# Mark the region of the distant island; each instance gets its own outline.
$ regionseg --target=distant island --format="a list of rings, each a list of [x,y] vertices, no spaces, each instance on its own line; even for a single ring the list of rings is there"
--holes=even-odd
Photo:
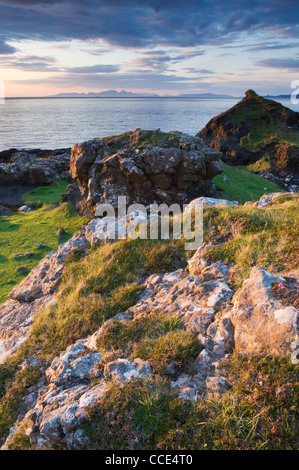
[[[263,98],[270,99],[290,99],[291,97],[291,95],[289,94],[286,95],[282,94],[280,95],[264,95]]]
[[[221,94],[206,93],[200,94],[181,94],[173,96],[174,95],[160,95],[153,93],[137,93],[129,92],[125,90],[120,91],[112,90],[107,90],[99,92],[79,93],[74,92],[68,93],[62,93],[50,96],[48,98],[133,98],[191,98],[214,99],[237,99],[237,97],[229,95]]]
[[[224,94],[204,93],[184,93],[177,95],[161,95],[154,93],[139,93],[129,92],[125,90],[120,91],[114,90],[107,90],[99,92],[79,93],[74,92],[66,93],[62,93],[50,96],[48,98],[188,98],[211,99],[241,99],[241,97]],[[283,94],[279,95],[262,95],[263,98],[274,99],[290,99],[291,94]]]
[[[234,96],[225,94],[203,93],[184,93],[177,95],[168,95],[170,94],[161,95],[154,93],[137,93],[131,92],[124,90],[119,91],[115,90],[104,90],[106,91],[84,93],[70,92],[61,93],[53,95],[48,96],[32,97],[8,97],[5,99],[30,99],[45,98],[49,99],[66,98],[183,98],[206,99],[233,99],[238,100],[243,98],[239,96]],[[291,95],[289,94],[283,94],[279,95],[260,95],[264,98],[277,100],[280,99],[290,99]]]

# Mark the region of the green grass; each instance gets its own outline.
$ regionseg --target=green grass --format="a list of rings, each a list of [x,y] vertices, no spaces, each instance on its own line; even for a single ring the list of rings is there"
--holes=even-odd
[[[232,264],[232,283],[235,287],[239,287],[243,281],[249,274],[252,267],[256,265],[275,273],[282,272],[287,273],[299,268],[299,253],[298,249],[299,227],[298,199],[284,201],[285,197],[281,195],[282,201],[277,200],[277,204],[261,208],[250,206],[215,208],[209,208],[205,210],[204,221],[204,241],[215,245],[208,248],[206,258],[216,261],[221,261],[228,264]]]
[[[299,367],[291,364],[290,360],[267,357],[248,358],[234,354],[231,362],[223,365],[222,374],[227,376],[233,387],[222,396],[209,396],[194,403],[183,401],[170,388],[166,381],[158,377],[154,380],[133,380],[120,388],[114,383],[107,394],[90,411],[90,421],[82,428],[90,436],[94,449],[133,450],[144,449],[177,450],[271,450],[297,450],[299,445],[297,428],[298,424],[298,396],[299,386],[298,377]],[[286,394],[278,394],[283,389],[287,390]]]
[[[126,324],[119,321],[113,321],[107,325],[104,333],[99,340],[97,345],[100,350],[106,352],[109,361],[114,356],[121,356],[132,360],[140,358],[150,363],[154,371],[163,376],[168,374],[168,364],[182,369],[187,368],[198,355],[202,349],[201,345],[198,342],[195,334],[186,332],[183,325],[177,316],[168,314],[166,315],[161,312],[154,312],[151,314],[140,317]]]
[[[224,168],[224,172],[216,176],[213,180],[217,188],[220,192],[222,198],[233,201],[237,201],[242,204],[247,201],[258,200],[263,194],[277,192],[283,192],[282,188],[260,176],[254,174],[242,167],[231,166],[223,163]],[[230,180],[226,182],[222,180],[224,174]]]
[[[271,164],[270,159],[268,156],[264,156],[256,162],[247,166],[246,169],[251,172],[268,172],[271,168]]]
[[[240,123],[244,120],[261,120],[261,118],[266,118],[270,115],[268,114],[278,111],[282,108],[281,104],[272,100],[266,99],[258,95],[253,91],[250,96],[247,97],[246,102],[243,106],[238,105],[233,108],[229,116],[232,121],[236,123]]]
[[[8,294],[38,263],[46,254],[55,249],[63,242],[68,240],[72,235],[78,231],[78,226],[82,224],[86,219],[78,216],[72,205],[67,203],[57,206],[60,199],[60,195],[65,189],[65,183],[48,187],[38,188],[34,191],[30,192],[29,196],[24,195],[24,201],[28,202],[30,200],[39,205],[43,203],[42,207],[27,213],[16,213],[10,217],[0,217],[0,304],[6,300]],[[57,230],[62,227],[66,230],[60,241],[57,237]],[[24,267],[25,271],[21,273],[16,272],[18,267]],[[37,243],[44,243],[41,249],[35,248]],[[30,257],[25,254],[29,252],[33,253]]]
[[[128,132],[115,136],[115,135],[103,138],[102,140],[107,143],[110,147],[110,154],[116,153],[124,147],[128,146],[141,148],[143,146],[154,146],[163,145],[169,148],[176,146],[175,145],[172,139],[180,137],[176,134],[170,133],[157,132],[152,130],[145,130],[137,129],[132,132]]]
[[[281,118],[277,117],[284,114],[283,108],[281,104],[274,101],[266,99],[252,92],[250,97],[248,96],[243,106],[239,104],[233,108],[229,115],[232,122],[238,124],[244,121],[249,121],[250,130],[247,136],[243,137],[240,142],[240,146],[251,152],[256,152],[261,150],[269,144],[279,145],[284,144],[299,146],[299,131],[282,128]]]
[[[144,131],[144,134],[141,141],[142,144],[148,146],[155,146],[159,145],[162,141],[169,147],[173,147],[174,145],[172,141],[172,140],[175,135],[175,134],[159,132],[157,133],[153,131]]]
[[[60,201],[60,195],[66,192],[69,183],[68,181],[59,179],[57,183],[49,186],[45,186],[39,187],[32,191],[30,191],[24,195],[23,195],[22,199],[24,203],[30,206],[33,205],[38,206],[55,204]]]
[[[280,145],[283,144],[287,144],[299,147],[299,132],[281,128],[281,123],[278,121],[274,121],[270,123],[260,120],[257,122],[251,122],[250,127],[250,133],[246,136],[242,137],[240,141],[240,146],[251,152],[256,152],[261,150],[270,144]]]
[[[170,241],[162,242],[158,240],[127,240],[121,241],[96,247],[82,260],[73,259],[67,264],[61,280],[60,295],[57,304],[38,316],[34,324],[31,337],[31,347],[37,349],[41,347],[44,355],[52,358],[57,354],[57,350],[62,350],[75,341],[92,333],[102,325],[104,321],[127,309],[136,303],[138,296],[141,292],[140,283],[143,278],[151,273],[172,270],[186,265],[185,255],[183,252],[178,265],[177,245]],[[144,270],[154,251],[165,251],[164,245],[168,246],[168,254],[164,267],[159,259],[156,269],[151,263],[149,271]],[[173,254],[171,266],[169,254],[172,250]]]

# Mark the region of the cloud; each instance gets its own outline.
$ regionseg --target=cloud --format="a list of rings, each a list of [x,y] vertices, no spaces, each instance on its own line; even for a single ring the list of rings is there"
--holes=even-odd
[[[57,71],[65,73],[82,74],[101,74],[118,72],[120,69],[120,67],[116,65],[109,65],[101,64],[89,66],[75,67],[57,67],[55,64],[57,60],[52,57],[44,57],[31,55],[23,57],[6,56],[0,59],[0,68],[12,68],[24,71],[49,72],[57,72]]]
[[[51,86],[66,88],[70,90],[82,86],[86,89],[96,89],[100,90],[113,88],[130,90],[137,89],[141,90],[156,89],[166,90],[177,89],[184,89],[198,85],[202,86],[203,76],[199,77],[189,77],[179,76],[172,74],[165,74],[155,73],[148,70],[140,70],[139,72],[133,73],[117,73],[111,74],[107,73],[97,74],[67,73],[62,73],[58,75],[36,80],[14,80],[9,83],[20,84]]]
[[[262,60],[254,62],[256,63],[254,64],[259,67],[275,68],[282,69],[292,69],[299,70],[299,59],[292,59],[294,58],[286,59],[270,58]]]
[[[135,47],[149,48],[161,45],[166,46],[187,47],[212,44],[220,45],[229,44],[245,32],[274,31],[286,37],[298,37],[299,10],[296,1],[290,0],[280,1],[266,0],[262,1],[254,0],[249,3],[244,0],[188,0],[182,2],[178,0],[127,0],[101,0],[35,0],[0,0],[0,29],[4,45],[6,40],[38,39],[42,40],[95,39],[99,38],[113,45],[124,47]]]
[[[132,60],[129,65],[130,65],[134,68],[140,69],[141,68],[146,68],[150,70],[162,73],[162,72],[171,71],[170,65],[175,64],[181,61],[187,60],[191,58],[203,55],[205,51],[198,51],[200,50],[192,51],[185,50],[180,52],[173,50],[169,50],[166,52],[162,50],[152,50],[148,51],[144,51],[142,55]]]
[[[188,73],[195,74],[208,74],[206,75],[214,74],[215,72],[211,70],[203,69],[199,69],[191,67],[186,67],[182,69]]]
[[[252,52],[257,52],[271,50],[277,50],[294,48],[299,46],[299,43],[288,43],[276,42],[268,43],[263,42],[255,44],[253,47],[248,48],[247,51]]]
[[[78,67],[68,68],[67,71],[68,72],[76,74],[96,74],[101,73],[99,74],[106,73],[111,73],[116,72],[120,70],[120,67],[115,65],[107,65],[99,64],[101,65],[86,66],[82,67]]]
[[[53,65],[56,61],[54,58],[50,57],[31,56],[15,58],[14,56],[10,57],[6,57],[0,58],[0,68],[12,68],[24,71],[34,71],[39,72],[50,71],[54,72],[59,71],[64,70]]]
[[[3,40],[0,39],[0,55],[4,55],[13,54],[17,51],[17,49],[9,45]]]

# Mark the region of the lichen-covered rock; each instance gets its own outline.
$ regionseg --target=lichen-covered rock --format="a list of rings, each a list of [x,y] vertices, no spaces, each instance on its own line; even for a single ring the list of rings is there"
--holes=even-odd
[[[70,153],[68,149],[60,149],[62,150],[46,151],[35,150],[29,151],[14,151],[8,152],[7,157],[4,162],[0,163],[0,184],[8,185],[23,184],[25,180],[27,184],[31,184],[36,186],[43,185],[47,185],[53,183],[55,176],[65,177],[69,178],[70,160]]]
[[[32,443],[42,449],[75,449],[88,448],[88,438],[80,427],[84,423],[89,420],[88,408],[104,396],[109,387],[109,383],[101,377],[96,367],[102,357],[100,353],[89,349],[86,345],[86,340],[80,340],[68,348],[52,361],[51,365],[45,372],[48,383],[41,391],[32,409],[28,411],[24,418],[24,422],[31,423],[26,431]],[[92,381],[98,379],[98,383],[92,385]]]
[[[236,350],[243,354],[258,354],[271,355],[283,357],[290,357],[293,352],[293,345],[299,338],[299,312],[293,305],[287,306],[283,305],[271,295],[270,291],[274,282],[284,282],[283,278],[275,276],[256,266],[252,270],[250,274],[250,278],[244,281],[242,288],[235,293],[233,300],[233,307],[231,315],[231,319],[235,330],[234,337]]]
[[[6,358],[16,352],[21,344],[27,339],[30,327],[33,323],[34,319],[41,309],[47,305],[51,300],[51,295],[46,295],[29,303],[22,303],[10,299],[0,306],[0,364],[3,363]]]
[[[193,200],[185,207],[185,211],[188,211],[193,210],[198,206],[202,205],[203,207],[224,206],[238,206],[239,203],[236,201],[230,201],[228,200],[209,197],[200,197]]]
[[[31,211],[31,209],[28,205],[24,205],[18,208],[18,212],[26,212],[24,213],[29,212]]]
[[[32,409],[24,416],[24,423],[30,423],[26,432],[33,444],[42,449],[90,449],[89,439],[83,430],[81,426],[89,420],[89,409],[99,400],[104,397],[112,382],[117,381],[120,385],[135,378],[147,378],[151,372],[151,365],[137,358],[132,362],[122,359],[106,364],[104,372],[105,378],[95,368],[103,355],[87,347],[87,340],[78,341],[55,359],[45,373],[49,385],[42,390]],[[98,378],[98,383],[93,385],[92,381]]]
[[[228,266],[221,262],[216,262],[202,269],[200,276],[204,281],[208,281],[213,279],[217,279],[224,278],[229,276],[229,270]]]
[[[209,326],[207,330],[207,335],[212,339],[215,344],[221,345],[227,350],[234,347],[234,327],[231,318],[231,310],[230,306],[228,306],[215,315],[214,320]]]
[[[100,361],[103,356],[99,353],[92,352],[91,354],[86,354],[86,350],[88,353],[88,348],[84,345],[84,341],[79,341],[71,346],[58,357],[54,359],[50,367],[47,369],[46,374],[48,381],[57,385],[62,385],[81,381],[92,377],[96,366]]]
[[[131,380],[133,378],[144,378],[148,377],[152,369],[150,364],[138,358],[131,362],[126,359],[120,359],[120,358],[115,361],[106,364],[104,372],[105,378],[109,380],[114,380],[120,383],[124,383]]]
[[[181,205],[200,195],[213,195],[215,189],[212,183],[211,179],[223,170],[219,161],[221,154],[202,144],[201,139],[179,133],[162,134],[158,131],[143,131],[139,129],[133,132],[107,138],[97,139],[73,146],[71,157],[71,169],[72,177],[76,179],[83,199],[78,203],[78,207],[83,213],[93,214],[97,204],[108,203],[116,207],[118,202],[118,196],[128,196],[128,204],[135,202],[147,205],[154,202],[171,204],[176,203]],[[75,187],[68,192],[71,199]]]
[[[27,413],[24,420],[33,423],[27,429],[26,433],[30,438],[31,442],[40,449],[76,449],[88,448],[89,441],[87,436],[80,427],[83,424],[89,420],[88,408],[105,395],[107,388],[106,382],[102,380],[100,383],[92,387],[83,384],[69,387],[64,389],[53,385],[49,385],[44,394],[40,396],[34,408]]]

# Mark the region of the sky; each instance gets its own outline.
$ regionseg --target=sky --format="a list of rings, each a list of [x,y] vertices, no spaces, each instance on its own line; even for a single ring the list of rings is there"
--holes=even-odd
[[[289,0],[224,0],[7,0],[0,0],[0,81],[4,82],[6,96],[17,97],[47,96],[67,92],[87,93],[113,89],[118,91],[125,90],[138,93],[152,93],[174,95],[189,93],[220,93],[241,97],[247,89],[253,89],[260,94],[288,94],[292,92],[291,83],[299,78],[299,7],[297,1]]]

